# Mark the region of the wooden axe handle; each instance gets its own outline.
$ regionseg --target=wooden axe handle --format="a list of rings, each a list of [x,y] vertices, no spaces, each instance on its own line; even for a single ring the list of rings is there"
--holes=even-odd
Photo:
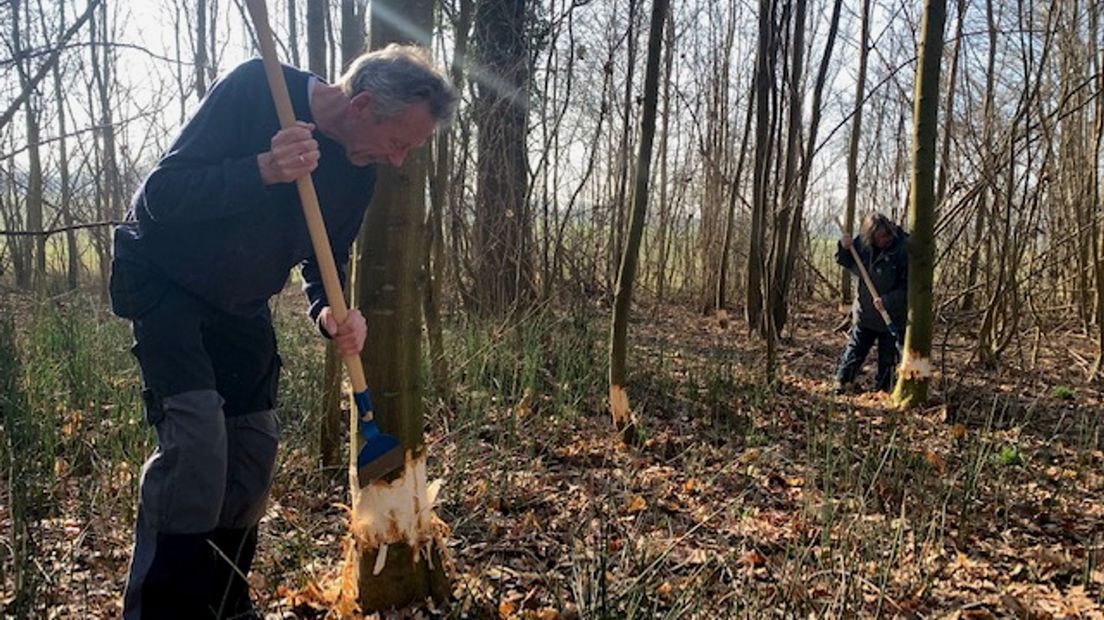
[[[338,325],[343,324],[347,318],[348,312],[315,189],[310,173],[295,180],[315,255],[321,274],[328,303]],[[245,0],[255,28],[265,71],[281,126],[285,129],[295,126],[296,120],[282,69],[278,60],[272,34],[270,29],[264,0]],[[343,357],[354,393],[364,392],[367,386],[360,357],[354,354]]]

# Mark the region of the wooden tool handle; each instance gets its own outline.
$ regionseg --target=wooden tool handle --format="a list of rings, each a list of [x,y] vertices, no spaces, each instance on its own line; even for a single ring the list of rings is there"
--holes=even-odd
[[[861,276],[872,297],[876,299],[881,299],[881,296],[875,287],[866,269],[860,256],[854,246],[853,241],[849,246],[850,253],[857,266]],[[880,311],[881,316],[887,326],[892,326],[892,321],[887,311],[883,307]],[[842,234],[846,235],[848,234],[843,224],[842,220],[837,219],[837,223],[841,230]]]
[[[336,321],[340,326],[347,320],[348,312],[315,189],[309,173],[295,180],[315,255],[320,271],[327,300]],[[245,0],[254,25],[265,71],[282,129],[294,127],[296,120],[282,69],[278,60],[272,34],[269,26],[265,0]],[[365,391],[367,387],[362,364],[358,355],[354,354],[343,357],[354,392],[359,393]]]

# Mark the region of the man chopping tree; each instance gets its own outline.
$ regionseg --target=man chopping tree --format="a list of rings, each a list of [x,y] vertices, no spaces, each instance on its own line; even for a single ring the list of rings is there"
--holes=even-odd
[[[877,390],[888,392],[892,388],[907,316],[907,290],[908,284],[907,235],[902,229],[880,213],[872,213],[863,219],[860,234],[853,239],[844,233],[839,241],[836,258],[838,264],[862,277],[858,295],[852,307],[852,324],[847,344],[840,360],[836,375],[835,392],[841,394],[852,390],[858,373],[873,345],[878,344],[877,371],[874,382]]]
[[[332,86],[310,73],[283,66],[298,125],[281,130],[261,60],[247,61],[216,83],[137,192],[124,224],[115,230],[111,286],[113,312],[133,321],[134,353],[141,367],[146,418],[157,432],[158,448],[143,467],[134,547],[124,600],[125,620],[180,618],[250,618],[255,616],[246,581],[256,547],[257,531],[273,476],[279,432],[275,411],[280,360],[267,300],[282,290],[294,265],[301,265],[309,316],[343,356],[360,354],[368,327],[355,309],[340,326],[329,309],[294,181],[307,173],[312,176],[337,266],[344,265],[373,192],[377,164],[400,166],[409,151],[422,145],[438,125],[451,117],[457,98],[447,78],[419,47],[394,45],[360,56]]]

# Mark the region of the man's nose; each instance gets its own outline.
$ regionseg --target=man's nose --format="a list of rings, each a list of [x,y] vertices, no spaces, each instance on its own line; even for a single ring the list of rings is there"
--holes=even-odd
[[[409,152],[409,149],[404,149],[400,150],[396,150],[389,154],[388,159],[390,164],[396,167],[401,167],[405,159]]]

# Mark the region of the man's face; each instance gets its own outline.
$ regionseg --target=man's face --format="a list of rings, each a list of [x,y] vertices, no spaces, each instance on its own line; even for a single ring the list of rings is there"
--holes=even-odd
[[[891,232],[883,228],[879,228],[874,231],[873,240],[876,247],[883,250],[889,248],[892,244],[894,238]]]
[[[350,128],[344,142],[347,156],[354,165],[361,166],[377,163],[385,163],[400,167],[409,151],[424,144],[436,127],[436,122],[425,103],[421,102],[409,105],[393,116],[379,119],[374,112],[370,93],[359,93],[351,102],[352,110]]]

